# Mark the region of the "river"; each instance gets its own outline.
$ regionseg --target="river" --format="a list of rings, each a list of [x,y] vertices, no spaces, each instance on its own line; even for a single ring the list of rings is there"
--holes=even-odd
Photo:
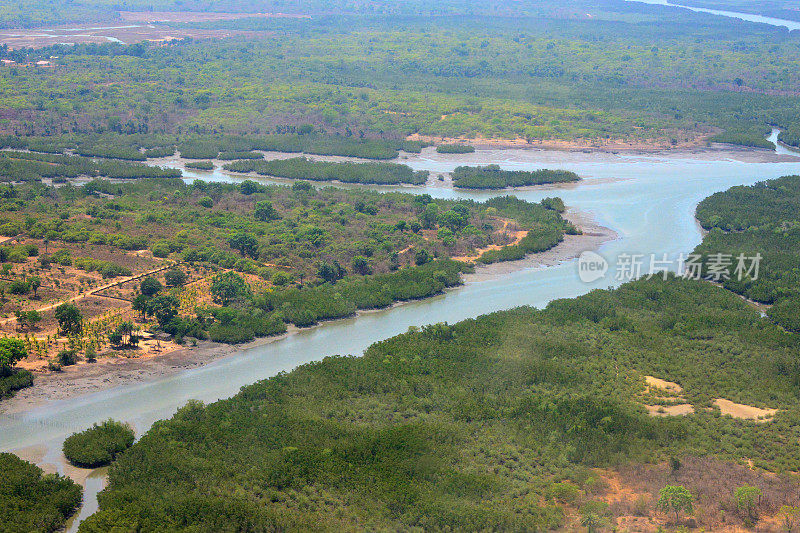
[[[625,0],[628,1],[686,9],[696,12],[704,13],[733,18],[755,23],[760,23],[774,26],[787,27],[790,31],[800,29],[800,22],[784,19],[776,18],[753,14],[737,12],[696,7],[689,6],[672,3],[667,0]]]
[[[555,298],[574,297],[592,290],[620,284],[615,277],[615,259],[620,253],[669,254],[673,258],[699,244],[702,234],[693,217],[694,207],[703,198],[734,185],[747,184],[788,174],[800,174],[800,156],[781,146],[778,152],[738,149],[650,155],[568,152],[533,150],[482,150],[465,156],[445,155],[428,150],[401,161],[415,168],[447,173],[460,164],[498,164],[507,169],[563,168],[579,173],[585,179],[577,184],[517,191],[512,194],[534,202],[548,196],[561,196],[570,208],[592,214],[598,223],[614,229],[620,238],[604,245],[599,252],[612,264],[606,276],[590,284],[579,281],[575,260],[547,268],[530,267],[482,281],[476,281],[433,298],[322,325],[255,348],[247,349],[202,367],[178,373],[149,382],[132,383],[61,402],[54,402],[17,414],[0,414],[0,451],[10,451],[34,445],[45,445],[49,463],[60,461],[60,446],[66,436],[105,419],[112,418],[131,423],[140,436],[154,421],[169,417],[191,398],[210,402],[233,395],[243,386],[333,354],[360,354],[372,343],[403,332],[412,326],[445,321],[454,322],[477,315],[522,305],[543,306]],[[463,192],[440,186],[414,187],[413,191],[439,197],[461,197],[483,199],[508,192]],[[189,175],[212,180],[236,181],[240,179],[219,171]],[[96,491],[86,489],[89,505],[95,505]],[[380,190],[409,190],[405,188],[375,187]]]

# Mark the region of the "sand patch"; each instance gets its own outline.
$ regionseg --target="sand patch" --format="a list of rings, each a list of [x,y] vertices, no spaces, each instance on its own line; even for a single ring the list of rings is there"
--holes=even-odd
[[[723,415],[729,415],[735,418],[753,420],[761,422],[769,421],[778,410],[776,409],[763,409],[733,402],[722,398],[714,400],[714,403],[720,410]]]
[[[431,142],[435,144],[466,144],[474,146],[479,149],[486,148],[536,148],[548,150],[579,151],[645,152],[651,152],[674,151],[680,149],[695,149],[706,146],[710,137],[719,132],[716,128],[702,128],[695,130],[676,130],[649,138],[585,139],[564,139],[488,138],[479,136],[475,137],[448,137],[431,135],[411,134],[405,138],[410,141]],[[673,142],[673,137],[678,137],[678,143]],[[442,120],[450,117],[443,115]]]
[[[509,225],[514,221],[503,219],[497,219],[502,220],[503,226],[498,233],[507,238],[511,239],[509,243],[501,245],[495,244],[482,248],[476,249],[476,254],[471,256],[455,256],[450,259],[463,262],[473,262],[477,260],[486,252],[495,250],[499,250],[506,247],[518,245],[523,238],[527,236],[529,232],[527,230],[509,229]]]
[[[175,22],[179,23],[196,22],[205,22],[229,20],[233,20],[247,18],[305,18],[310,19],[311,17],[307,15],[301,15],[277,13],[246,13],[216,12],[212,13],[204,12],[180,11],[165,12],[147,11],[120,11],[119,16],[123,21],[149,24],[155,22]]]
[[[562,216],[581,230],[583,234],[577,235],[565,235],[563,241],[547,251],[529,254],[524,259],[488,264],[478,264],[475,268],[475,273],[463,275],[465,283],[479,282],[498,278],[511,273],[530,268],[545,268],[559,265],[565,262],[578,258],[582,252],[589,250],[596,250],[602,245],[618,238],[618,234],[609,228],[596,224],[590,214],[580,212],[570,208]]]
[[[694,412],[694,408],[691,404],[685,403],[687,404],[681,404],[665,406],[657,405],[645,405],[649,415],[654,417],[673,416],[684,416]]]
[[[644,405],[649,415],[654,417],[675,416],[684,416],[695,412],[693,405],[687,402],[682,395],[683,389],[679,384],[651,376],[644,376],[646,382],[644,402],[655,402],[659,403],[654,405],[645,403]]]
[[[671,382],[650,376],[644,376],[648,387],[648,392],[655,388],[669,393],[678,394],[682,393],[683,389],[678,383]]]

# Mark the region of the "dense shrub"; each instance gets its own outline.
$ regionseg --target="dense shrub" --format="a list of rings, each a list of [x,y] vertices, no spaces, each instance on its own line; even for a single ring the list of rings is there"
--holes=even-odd
[[[120,422],[109,420],[100,424],[96,424],[92,427],[82,432],[73,434],[64,441],[63,452],[67,459],[74,465],[85,468],[94,468],[110,464],[119,454],[127,449],[133,444],[135,437],[133,430],[128,426]]]
[[[13,369],[5,371],[0,370],[0,399],[7,398],[13,395],[13,393],[16,391],[33,385],[33,374],[26,370]]]
[[[214,170],[214,164],[210,161],[191,161],[186,163],[186,168],[196,169],[201,170]]]
[[[67,518],[74,513],[82,499],[82,490],[80,486],[68,478],[57,474],[44,474],[40,468],[9,453],[0,453],[0,472],[2,472],[2,483],[0,483],[0,531],[11,533],[22,532],[36,532],[47,533],[56,531],[63,527]]]
[[[295,179],[303,179],[319,181],[338,181],[347,183],[392,184],[406,183],[411,184],[424,184],[428,177],[428,171],[413,171],[409,166],[390,163],[363,163],[341,162],[343,163],[314,161],[304,158],[293,158],[281,160],[242,160],[227,164],[224,168],[231,171],[240,172],[255,172],[261,175]]]
[[[115,464],[98,514],[86,521],[85,532],[134,522],[144,529],[178,521],[196,529],[221,529],[220,517],[238,517],[254,529],[267,528],[277,520],[288,529],[314,529],[314,523],[335,524],[332,529],[406,529],[423,524],[432,530],[543,529],[564,527],[563,505],[578,506],[600,467],[656,461],[670,454],[713,454],[729,460],[752,459],[756,465],[795,469],[800,463],[800,430],[796,425],[797,388],[787,371],[799,341],[766,323],[738,297],[709,284],[672,278],[635,281],[615,290],[594,291],[576,300],[555,301],[544,310],[523,308],[495,313],[458,323],[424,326],[372,345],[362,357],[330,357],[244,388],[233,398],[207,406],[191,402],[170,420],[161,422]],[[686,417],[649,417],[641,403],[645,375],[662,376],[682,384],[687,401],[697,404],[719,396],[754,405],[764,402],[789,411],[770,424],[744,423],[701,409]],[[516,512],[519,495],[507,487],[535,488],[522,513]],[[225,467],[233,457],[247,457],[248,469]],[[334,492],[348,496],[334,502],[318,495]],[[266,510],[258,494],[271,493],[271,505]],[[320,301],[337,294],[321,286]],[[301,507],[293,497],[298,493],[309,495]]]
[[[797,216],[800,211],[800,176],[786,176],[781,178],[758,183],[750,187],[739,186],[713,195],[698,204],[696,215],[699,222],[709,232],[693,253],[702,257],[703,276],[714,277],[708,268],[716,254],[723,254],[725,277],[715,280],[722,282],[726,288],[754,300],[769,304],[778,303],[785,299],[800,300],[800,271],[796,268],[800,261],[800,221]],[[770,314],[791,328],[792,322],[787,311],[795,306],[788,303],[778,307]],[[754,265],[750,258],[761,255],[757,270],[747,271]],[[741,280],[737,270],[740,266],[739,256],[744,258]]]
[[[545,169],[533,171],[513,171],[501,170],[497,164],[480,167],[474,167],[458,166],[452,174],[454,186],[461,188],[486,189],[499,189],[509,187],[517,187],[556,183],[573,182],[581,179],[578,175],[570,171]]]

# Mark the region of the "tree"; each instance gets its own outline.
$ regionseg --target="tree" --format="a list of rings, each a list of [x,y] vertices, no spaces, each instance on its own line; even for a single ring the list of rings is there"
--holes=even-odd
[[[65,303],[58,306],[55,311],[55,317],[58,321],[60,330],[66,335],[72,335],[80,333],[82,330],[82,315],[79,309],[70,303]]]
[[[262,221],[278,220],[280,216],[273,206],[271,202],[264,200],[266,201],[260,201],[255,204],[254,212],[254,216],[257,220]]]
[[[425,207],[419,217],[422,227],[426,229],[432,229],[436,227],[438,220],[438,214],[439,208],[437,204],[433,203],[428,203]]]
[[[238,233],[229,239],[229,245],[234,249],[239,251],[242,256],[249,256],[253,258],[257,258],[258,241],[251,235],[241,232],[243,233]]]
[[[668,485],[660,490],[660,496],[657,504],[657,508],[665,512],[675,512],[676,524],[680,519],[680,512],[693,513],[693,497],[689,490],[682,486],[672,486]]]
[[[603,526],[605,520],[601,516],[594,512],[588,512],[582,516],[581,525],[587,528],[587,533],[595,533],[599,528]]]
[[[445,212],[440,216],[442,224],[454,232],[456,232],[466,227],[469,218],[454,209]],[[459,208],[464,206],[455,206]]]
[[[109,334],[109,340],[113,345],[134,346],[138,343],[138,337],[134,333],[134,325],[130,322],[125,321],[119,324],[113,333]]]
[[[334,283],[343,278],[346,274],[345,269],[336,260],[331,263],[323,261],[318,264],[318,274],[320,278],[329,283]]]
[[[150,303],[150,298],[143,294],[139,294],[133,299],[132,304],[132,309],[140,313],[142,318],[142,319],[146,319],[150,312],[149,301]]]
[[[0,370],[7,373],[11,367],[19,361],[27,357],[27,352],[24,342],[18,339],[6,338],[0,338]]]
[[[15,312],[19,326],[25,329],[31,328],[41,321],[42,317],[41,313],[36,310],[22,311],[24,310],[19,310]]]
[[[41,279],[37,276],[33,276],[28,279],[28,282],[33,293],[34,293],[34,297],[37,297],[37,292],[41,285]]]
[[[152,277],[148,276],[141,280],[140,287],[141,294],[150,297],[154,296],[163,289],[162,284],[156,279]]]
[[[182,269],[174,268],[169,270],[165,274],[165,282],[168,287],[177,287],[183,285],[186,281],[187,277],[186,273]]]
[[[779,514],[781,518],[781,522],[783,530],[787,533],[791,533],[793,531],[795,523],[797,517],[800,512],[800,507],[786,505],[782,505],[779,511]]]
[[[214,302],[226,306],[234,302],[248,299],[252,297],[252,291],[243,278],[239,274],[229,271],[217,275],[212,279],[211,292]]]
[[[256,182],[252,180],[244,180],[240,185],[240,192],[245,195],[250,195],[260,191],[263,187]]]
[[[760,499],[762,492],[760,488],[748,485],[744,485],[734,490],[734,497],[737,503],[737,508],[746,514],[747,518],[752,519],[756,517],[755,511],[756,511],[757,504]]]
[[[368,275],[372,273],[372,269],[370,265],[369,260],[363,256],[358,255],[352,258],[352,265],[353,271],[359,274],[364,275]]]
[[[153,297],[148,303],[148,313],[155,317],[162,329],[178,315],[179,305],[179,300],[174,296],[169,294]]]
[[[313,191],[313,186],[310,182],[304,181],[296,181],[292,186],[292,190],[296,192],[306,193]]]
[[[8,290],[11,294],[18,295],[24,295],[30,293],[31,286],[29,282],[21,280],[15,280],[8,286]]]
[[[432,261],[432,257],[428,251],[420,247],[415,253],[415,264],[420,266],[429,262]]]

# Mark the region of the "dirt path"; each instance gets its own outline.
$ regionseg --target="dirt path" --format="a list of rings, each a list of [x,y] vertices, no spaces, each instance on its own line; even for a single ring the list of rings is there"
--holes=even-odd
[[[126,283],[137,280],[173,267],[180,263],[172,263],[132,276],[126,277],[116,281],[78,294],[66,300],[60,301],[37,309],[38,312],[42,313],[55,308],[65,303],[71,303],[91,296],[108,297],[97,293],[114,287]],[[6,319],[0,320],[0,324],[5,324],[17,321],[16,317],[12,317]],[[115,297],[109,297],[112,298],[119,299]]]
[[[506,234],[512,233],[514,237],[513,242],[503,245],[492,245],[482,248],[476,249],[477,255],[469,256],[462,256],[452,257],[453,260],[464,262],[473,262],[481,257],[485,252],[493,250],[499,250],[505,247],[517,245],[528,234],[528,230],[520,230],[508,231],[507,228],[512,221],[505,219],[501,219],[503,222],[503,226],[499,231]]]

